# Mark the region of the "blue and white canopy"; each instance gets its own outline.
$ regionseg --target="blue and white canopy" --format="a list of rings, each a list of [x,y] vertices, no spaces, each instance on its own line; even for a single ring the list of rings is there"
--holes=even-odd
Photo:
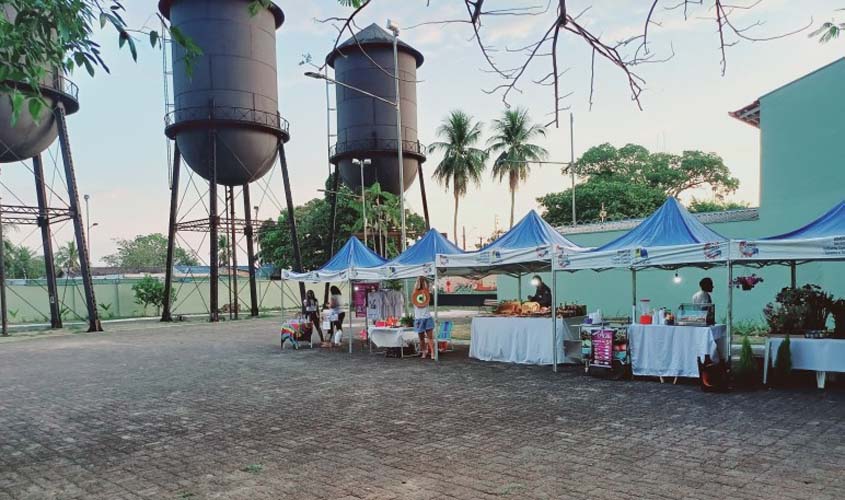
[[[314,271],[299,273],[288,270],[282,270],[282,277],[287,280],[311,282],[337,282],[357,279],[355,275],[357,270],[379,266],[385,263],[384,259],[367,247],[353,235],[342,248],[321,268]]]
[[[660,208],[629,232],[602,246],[589,251],[570,255],[561,252],[555,255],[555,269],[562,270],[625,268],[696,266],[707,267],[726,262],[729,246],[727,239],[704,225],[687,211],[675,198],[668,198]]]
[[[510,274],[539,271],[550,268],[552,253],[557,252],[575,253],[587,250],[566,238],[540,217],[533,209],[506,233],[478,251],[455,255],[438,254],[437,266],[442,273],[453,275],[481,276],[497,272]]]
[[[376,267],[356,270],[354,279],[371,280],[415,278],[421,276],[434,276],[434,260],[438,254],[447,255],[456,255],[465,253],[435,229],[432,228],[420,239],[400,255],[382,265]]]
[[[776,262],[822,260],[845,260],[845,202],[840,202],[820,217],[806,225],[790,232],[757,240],[744,240],[732,241],[731,255],[733,260],[737,262]]]

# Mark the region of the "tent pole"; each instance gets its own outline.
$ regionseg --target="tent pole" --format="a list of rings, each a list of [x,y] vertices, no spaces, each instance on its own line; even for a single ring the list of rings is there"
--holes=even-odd
[[[352,316],[353,318],[354,304],[353,306],[354,294],[353,283],[350,276],[349,283],[349,322],[349,337],[348,335],[349,343],[349,354],[352,354],[353,350],[352,341],[353,337]],[[350,272],[351,275],[351,269]]]
[[[636,313],[637,299],[637,290],[636,269],[632,268],[631,270],[632,282],[632,316],[631,321],[633,325],[637,323]]]
[[[552,257],[551,276],[552,280],[551,297],[551,307],[553,351],[553,370],[556,374],[558,370],[558,353],[557,348],[558,342],[557,327],[556,308],[557,274],[554,268],[554,257]]]
[[[518,286],[517,295],[516,299],[520,301],[521,301],[522,293],[522,274],[520,271],[517,278],[518,280]]]
[[[434,279],[433,283],[434,291],[434,332],[433,336],[434,350],[434,356],[435,362],[439,362],[439,343],[437,337],[438,328],[439,324],[438,301],[438,285],[437,287],[438,272],[435,265],[434,272]]]
[[[285,309],[285,286],[286,282],[284,278],[284,270],[282,270],[280,284],[281,282],[281,305],[280,303],[281,311],[281,318],[283,324],[286,318]]]
[[[795,262],[794,260],[790,262],[790,271],[791,287],[793,290],[797,288],[797,271],[796,260]]]
[[[732,339],[733,327],[732,329],[733,321],[733,287],[732,283],[733,279],[733,267],[732,262],[728,259],[728,302],[727,325],[727,335],[728,339],[727,346],[727,361],[729,368],[732,361]]]

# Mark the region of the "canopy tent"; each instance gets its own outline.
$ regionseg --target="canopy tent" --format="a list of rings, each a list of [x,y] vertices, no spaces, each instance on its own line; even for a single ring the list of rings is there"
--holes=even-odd
[[[421,276],[434,276],[434,261],[438,254],[452,256],[465,253],[435,229],[433,227],[420,239],[400,255],[377,267],[373,267],[356,269],[354,279],[365,280],[399,279],[414,278]]]
[[[626,268],[633,269],[651,267],[669,268],[687,266],[708,267],[727,263],[729,246],[728,239],[707,227],[692,215],[674,198],[669,197],[661,207],[629,232],[604,245],[588,251],[571,254],[566,251],[555,253],[554,269],[571,271],[587,269],[600,270],[615,268]]]
[[[385,260],[366,246],[353,235],[342,248],[320,269],[308,272],[299,273],[288,270],[282,270],[282,279],[287,280],[313,282],[337,282],[358,279],[355,275],[357,270],[374,267],[384,264]]]
[[[494,241],[477,251],[454,255],[442,254],[438,256],[437,265],[439,273],[460,276],[482,276],[497,273],[511,274],[513,275],[550,269],[552,252],[581,253],[586,250],[566,238],[540,217],[533,209],[507,232]]]
[[[755,264],[759,265],[802,262],[821,260],[845,260],[845,200],[833,207],[823,215],[806,225],[790,232],[757,240],[737,240],[731,242],[731,260],[737,264]]]

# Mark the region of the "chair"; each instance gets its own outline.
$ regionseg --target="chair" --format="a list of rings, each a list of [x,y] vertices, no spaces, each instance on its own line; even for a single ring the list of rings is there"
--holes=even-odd
[[[440,324],[440,328],[437,334],[435,342],[438,347],[439,352],[451,352],[454,350],[452,341],[453,321],[444,321]],[[445,348],[440,348],[441,342],[445,342],[447,347]]]

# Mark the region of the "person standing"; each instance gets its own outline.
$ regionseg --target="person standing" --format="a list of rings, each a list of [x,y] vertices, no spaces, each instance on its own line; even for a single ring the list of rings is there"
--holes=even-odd
[[[333,285],[330,289],[330,301],[329,306],[331,313],[331,332],[332,336],[331,340],[335,345],[339,345],[342,337],[343,323],[345,315],[343,295],[338,287]]]
[[[711,294],[714,289],[714,285],[712,279],[707,276],[699,281],[700,290],[693,295],[692,300],[693,304],[708,306],[708,309],[706,321],[709,326],[715,324],[715,307],[714,307]]]
[[[431,360],[435,358],[434,349],[437,348],[434,342],[434,322],[429,308],[430,296],[430,287],[428,281],[425,277],[419,276],[416,282],[412,302],[414,306],[414,328],[419,337],[422,352],[421,357],[424,359],[428,354]]]
[[[532,284],[536,287],[535,294],[528,296],[528,300],[537,303],[542,307],[551,307],[551,301],[552,301],[550,288],[544,283],[539,275],[534,275],[532,279]]]
[[[316,329],[322,343],[324,340],[323,334],[320,322],[319,311],[319,303],[316,298],[315,294],[313,290],[307,290],[306,297],[304,304],[306,318],[312,323],[312,327]]]

